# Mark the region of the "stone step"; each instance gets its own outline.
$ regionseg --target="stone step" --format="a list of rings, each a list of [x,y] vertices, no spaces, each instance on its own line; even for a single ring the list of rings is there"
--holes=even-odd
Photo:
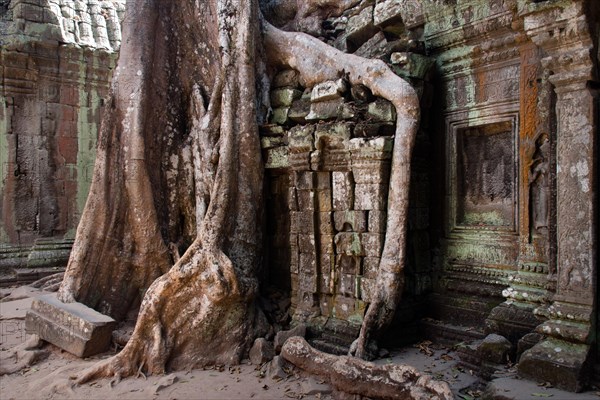
[[[79,357],[86,357],[106,351],[110,347],[112,332],[116,327],[116,321],[80,303],[61,303],[56,296],[56,292],[36,298],[33,302],[31,309],[26,315],[25,326],[27,333],[36,334],[41,338]]]
[[[482,326],[462,326],[448,323],[443,321],[428,319],[422,319],[419,324],[424,337],[431,339],[437,343],[449,346],[452,346],[461,342],[470,342],[483,339],[486,336],[482,330]]]
[[[340,355],[348,355],[349,347],[336,344],[330,342],[330,341],[319,339],[308,340],[312,346],[318,350],[331,354]]]
[[[51,275],[66,271],[65,270],[65,267],[38,267],[32,268],[28,267],[26,268],[14,268],[13,271],[15,276],[18,280],[22,282],[27,281],[34,281],[45,277]]]

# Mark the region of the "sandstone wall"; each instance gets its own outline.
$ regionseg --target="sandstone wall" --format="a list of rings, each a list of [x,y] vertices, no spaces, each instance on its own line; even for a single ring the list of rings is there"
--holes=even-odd
[[[0,188],[2,199],[0,206],[0,263],[6,266],[63,265],[87,195],[94,163],[97,132],[121,38],[120,23],[124,9],[124,1],[14,0],[2,3],[0,10],[0,68],[1,72],[0,101],[0,169],[2,177]],[[29,251],[33,244],[36,251]]]

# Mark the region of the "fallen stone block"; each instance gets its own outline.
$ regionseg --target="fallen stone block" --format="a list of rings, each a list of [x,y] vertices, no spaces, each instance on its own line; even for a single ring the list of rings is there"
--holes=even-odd
[[[285,331],[278,331],[275,337],[274,342],[275,351],[278,353],[280,352],[284,344],[289,338],[297,336],[304,338],[306,334],[307,327],[303,324],[300,324],[295,327],[289,330]]]
[[[80,303],[63,303],[58,300],[55,293],[38,297],[33,302],[31,308],[26,314],[25,326],[27,333],[36,334],[42,339],[51,343],[79,357],[86,357],[106,351],[110,345],[112,332],[116,327],[116,321]]]
[[[275,351],[272,343],[268,341],[264,338],[257,338],[254,343],[249,353],[249,357],[252,364],[257,365],[261,365],[267,362],[272,360],[275,355]]]

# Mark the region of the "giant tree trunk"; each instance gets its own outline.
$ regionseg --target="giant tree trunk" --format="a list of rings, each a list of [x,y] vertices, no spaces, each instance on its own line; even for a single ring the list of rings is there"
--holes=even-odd
[[[418,119],[418,104],[414,90],[382,63],[344,54],[305,34],[280,31],[259,17],[257,0],[128,0],[124,36],[108,109],[101,130],[93,183],[59,295],[62,301],[80,301],[118,319],[142,302],[133,336],[119,354],[83,372],[80,382],[102,376],[128,376],[140,371],[160,374],[167,369],[191,368],[209,364],[239,362],[261,327],[261,314],[255,307],[262,227],[262,166],[257,128],[257,86],[257,71],[264,71],[261,44],[264,40],[269,61],[298,69],[307,86],[347,73],[351,82],[364,84],[395,105],[398,115],[388,206],[388,230],[377,283],[379,288],[374,302],[370,305],[355,353],[362,356],[367,340],[388,323],[401,293],[411,151]],[[321,4],[331,8],[335,1],[303,1],[307,4]]]
[[[118,318],[122,317],[143,297],[134,334],[122,352],[85,374],[87,378],[106,375],[129,376],[140,369],[157,374],[168,368],[191,367],[215,363],[237,363],[253,340],[257,315],[253,301],[256,294],[259,247],[261,243],[262,166],[255,110],[255,62],[258,10],[255,0],[170,1],[138,0],[128,2],[123,42],[113,87],[111,103],[102,127],[93,185],[78,232],[74,249],[59,295],[63,301],[78,300]],[[178,248],[186,250],[182,257],[178,256]]]

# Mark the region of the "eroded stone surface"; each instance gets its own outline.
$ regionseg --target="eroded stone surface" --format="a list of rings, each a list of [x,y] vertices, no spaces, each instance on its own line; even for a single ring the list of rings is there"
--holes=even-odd
[[[26,329],[28,333],[36,334],[41,338],[79,357],[86,357],[106,351],[111,343],[112,332],[116,326],[116,321],[80,303],[63,303],[58,300],[55,293],[36,298],[26,316]]]

